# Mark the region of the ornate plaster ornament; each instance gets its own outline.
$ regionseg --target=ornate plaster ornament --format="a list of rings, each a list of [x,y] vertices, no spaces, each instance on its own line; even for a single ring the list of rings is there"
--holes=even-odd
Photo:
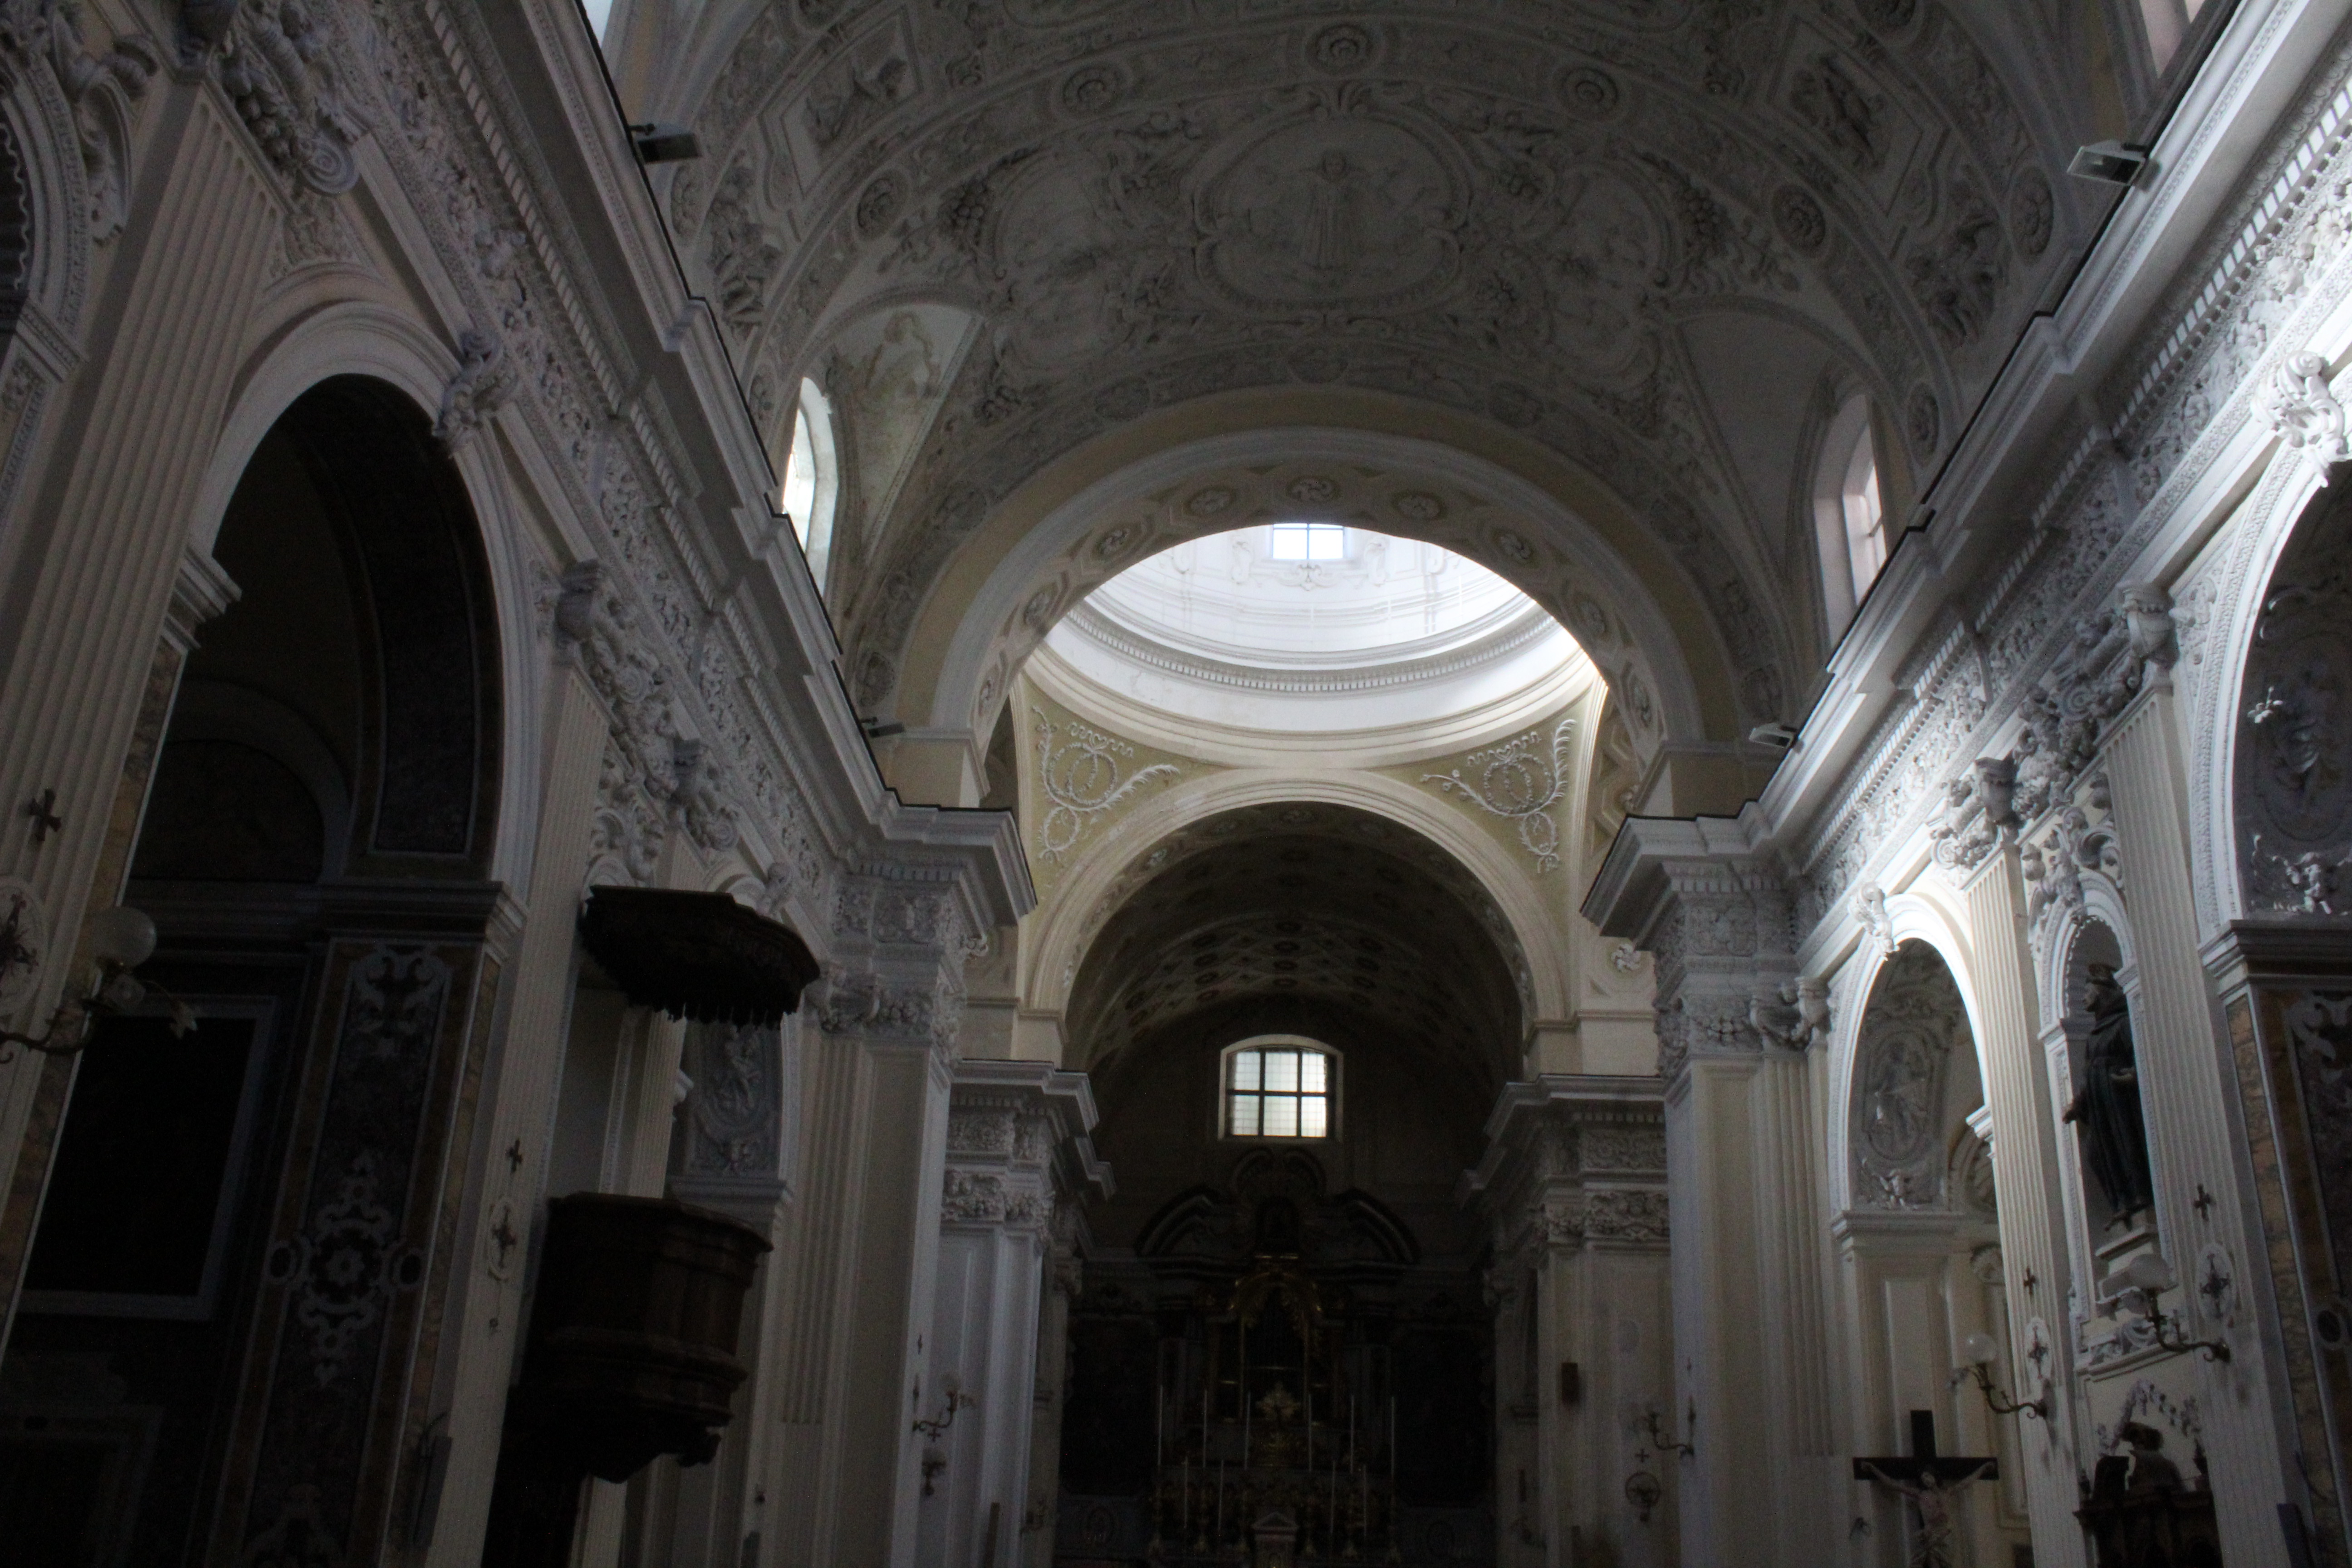
[[[1936,1207],[1945,1202],[1944,1091],[1951,1049],[1968,1037],[1965,1006],[1943,961],[1929,950],[1915,946],[1905,950],[1881,970],[1865,1004],[1859,1030],[1849,1112],[1853,1199],[1860,1206],[1898,1208]]]
[[[1470,753],[1464,763],[1443,773],[1423,774],[1422,782],[1513,824],[1521,845],[1534,861],[1538,875],[1560,865],[1559,826],[1551,811],[1573,783],[1573,763],[1570,752],[1576,721],[1566,717],[1555,725],[1547,746],[1539,730],[1529,731],[1499,744]]]
[[[2273,391],[2264,412],[2284,447],[2300,455],[2315,471],[2322,486],[2327,484],[2335,465],[2352,457],[2352,441],[2347,441],[2347,413],[2331,388],[2326,357],[2307,351],[2288,355],[2273,374]]]
[[[507,363],[503,345],[496,332],[470,328],[459,334],[459,367],[446,385],[433,432],[445,449],[454,454],[464,447],[477,433],[511,397],[517,380],[516,369]]]
[[[1133,746],[1074,719],[1058,726],[1042,711],[1037,716],[1037,780],[1048,804],[1036,829],[1036,846],[1042,858],[1058,864],[1092,825],[1116,811],[1147,784],[1156,782],[1174,783],[1182,770],[1173,763],[1154,763],[1122,776],[1123,770],[1135,754]]]
[[[68,0],[13,0],[0,10],[0,57],[50,70],[71,111],[79,145],[89,238],[101,244],[120,234],[128,215],[127,173],[134,102],[163,62],[153,43],[142,34],[123,33],[103,55],[91,50],[84,41],[81,7]]]
[[[2234,797],[2244,897],[2252,908],[2330,915],[2345,906],[2340,877],[2352,857],[2352,767],[2345,726],[2345,693],[2352,685],[2352,541],[2342,523],[2347,503],[2330,491],[2304,521],[2276,566],[2254,628],[2242,681]]]
[[[179,51],[183,65],[209,67],[249,132],[277,170],[314,191],[333,195],[351,189],[359,175],[352,149],[369,123],[341,58],[343,47],[334,22],[340,8],[329,0],[278,0],[278,4],[237,4],[236,0],[179,0]]]
[[[1881,958],[1893,958],[1896,945],[1892,918],[1887,907],[1887,895],[1885,889],[1874,884],[1856,890],[1852,900],[1852,911],[1856,921],[1863,927],[1866,939]]]

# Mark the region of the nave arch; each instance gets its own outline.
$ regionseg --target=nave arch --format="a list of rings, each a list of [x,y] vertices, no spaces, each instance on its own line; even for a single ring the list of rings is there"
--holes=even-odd
[[[1324,391],[1276,396],[1243,393],[1205,399],[1143,419],[1048,467],[992,511],[911,622],[906,666],[861,690],[890,700],[899,719],[940,731],[985,736],[1021,659],[1087,590],[1136,561],[1180,541],[1268,520],[1328,517],[1444,545],[1516,583],[1573,634],[1626,700],[1645,755],[1664,744],[1734,742],[1744,707],[1718,633],[1657,542],[1622,501],[1569,464],[1475,423],[1372,394]]]

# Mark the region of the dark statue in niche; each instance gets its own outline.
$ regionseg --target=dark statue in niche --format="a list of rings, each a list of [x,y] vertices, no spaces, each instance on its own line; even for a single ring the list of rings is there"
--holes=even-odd
[[[2085,1002],[2093,1019],[2081,1086],[2063,1120],[2079,1126],[2084,1162],[2102,1191],[2114,1221],[2118,1222],[2152,1205],[2152,1184],[2127,1001],[2110,964],[2088,963]]]

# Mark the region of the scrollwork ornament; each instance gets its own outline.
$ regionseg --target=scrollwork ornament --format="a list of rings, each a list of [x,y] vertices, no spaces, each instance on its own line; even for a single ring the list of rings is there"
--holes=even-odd
[[[1074,720],[1059,727],[1042,712],[1038,717],[1038,778],[1049,804],[1037,827],[1037,847],[1042,858],[1058,863],[1094,823],[1108,816],[1149,784],[1158,781],[1175,782],[1181,770],[1171,763],[1153,763],[1122,778],[1123,766],[1135,755],[1133,746]]]
[[[1540,741],[1541,731],[1529,731],[1496,746],[1470,753],[1463,764],[1442,773],[1423,773],[1421,783],[1434,785],[1440,793],[1456,795],[1486,813],[1511,821],[1523,847],[1534,860],[1538,875],[1560,865],[1558,823],[1551,813],[1572,780],[1571,743],[1576,721],[1563,718],[1554,728],[1547,746]]]

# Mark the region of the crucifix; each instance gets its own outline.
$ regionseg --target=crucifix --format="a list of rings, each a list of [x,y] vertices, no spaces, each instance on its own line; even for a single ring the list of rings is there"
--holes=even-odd
[[[1909,1559],[1911,1568],[1956,1568],[1959,1561],[1957,1540],[1957,1506],[1961,1491],[1977,1480],[1998,1477],[1997,1460],[1992,1458],[1942,1457],[1937,1454],[1933,1412],[1925,1410],[1910,1411],[1911,1456],[1854,1458],[1853,1479],[1868,1480],[1901,1494],[1910,1505],[1915,1522]]]

